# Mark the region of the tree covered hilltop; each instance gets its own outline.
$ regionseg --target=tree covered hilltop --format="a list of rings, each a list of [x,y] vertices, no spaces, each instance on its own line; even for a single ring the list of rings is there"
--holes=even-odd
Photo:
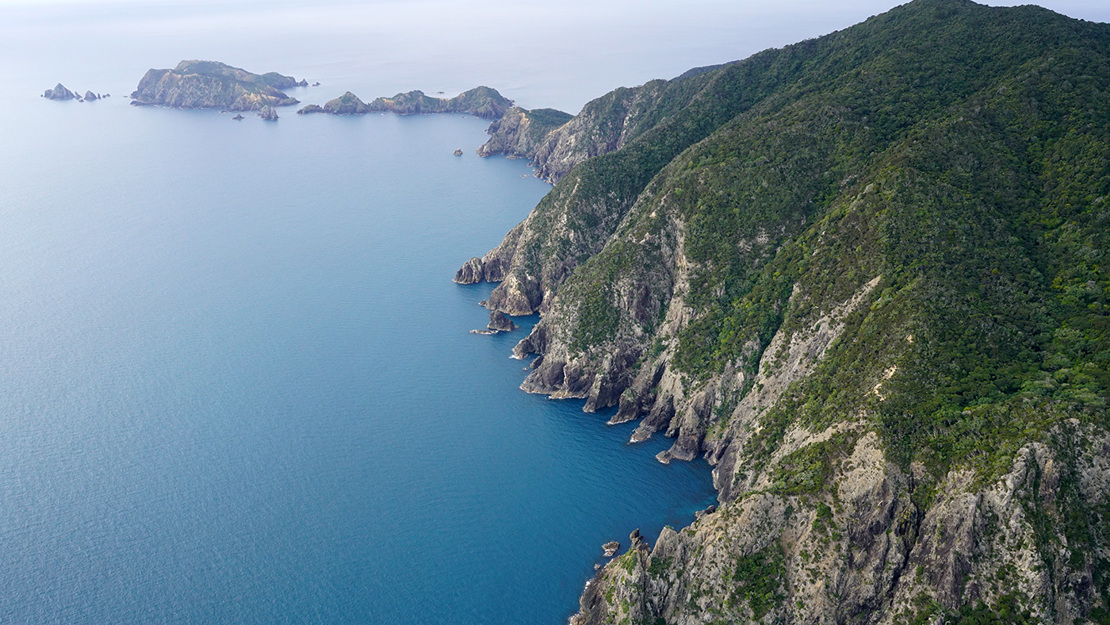
[[[585,398],[587,411],[618,406],[613,422],[636,420],[635,442],[660,432],[676,440],[660,460],[709,458],[721,505],[684,529],[665,529],[654,546],[640,540],[601,569],[585,590],[576,624],[835,623],[1110,623],[1110,237],[1110,26],[1074,20],[1036,7],[990,8],[964,0],[917,0],[845,30],[725,65],[610,93],[586,105],[578,116],[511,108],[494,124],[485,152],[527,156],[556,186],[495,250],[465,263],[455,280],[500,282],[486,305],[503,313],[544,315],[514,353],[535,358],[522,389],[555,397]]]

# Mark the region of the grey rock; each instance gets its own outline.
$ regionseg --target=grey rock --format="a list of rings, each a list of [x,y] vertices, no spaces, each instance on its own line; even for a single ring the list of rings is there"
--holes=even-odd
[[[52,89],[47,89],[42,96],[48,99],[62,101],[76,99],[77,95],[65,87],[60,82]]]
[[[483,262],[481,258],[474,257],[469,260],[457,271],[453,281],[460,284],[474,284],[483,281],[485,275]]]
[[[502,332],[510,332],[516,329],[515,323],[499,311],[491,311],[488,325],[487,327],[491,330]]]

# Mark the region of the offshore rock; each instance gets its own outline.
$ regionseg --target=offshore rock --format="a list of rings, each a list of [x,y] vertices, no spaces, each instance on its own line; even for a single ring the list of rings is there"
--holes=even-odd
[[[87,90],[83,98],[83,100],[87,102],[90,101],[94,101],[100,99],[98,95],[94,93],[90,90]]]
[[[515,323],[499,311],[491,311],[489,317],[488,329],[500,332],[510,332],[516,329]]]
[[[213,108],[238,111],[260,110],[265,106],[284,106],[298,104],[297,100],[284,93],[281,89],[294,87],[300,84],[294,78],[273,72],[260,75],[222,63],[210,61],[189,60],[180,62],[174,69],[151,69],[144,76],[131,96],[133,105],[156,105],[174,108],[199,109]]]
[[[615,555],[620,548],[620,543],[617,541],[609,541],[602,545],[603,552],[605,557],[611,557]]]
[[[279,119],[278,114],[272,106],[264,106],[259,113],[259,117],[267,121],[275,121]]]
[[[61,101],[74,99],[78,96],[65,87],[59,82],[54,88],[45,90],[43,97],[48,99]]]
[[[310,104],[303,107],[297,111],[297,114],[301,115],[318,113],[322,113],[326,112],[324,108],[319,105],[314,104]]]

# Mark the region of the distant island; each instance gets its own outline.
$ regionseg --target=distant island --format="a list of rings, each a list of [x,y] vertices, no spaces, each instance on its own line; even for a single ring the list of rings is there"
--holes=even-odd
[[[500,94],[497,90],[484,86],[480,86],[450,98],[439,98],[428,96],[418,90],[398,94],[390,98],[378,97],[368,104],[349,91],[338,98],[328,101],[324,106],[308,105],[299,110],[297,114],[325,113],[347,115],[361,115],[373,112],[390,112],[401,115],[452,113],[468,114],[485,119],[499,119],[513,106],[513,102]]]
[[[180,62],[174,69],[149,69],[140,81],[137,88],[131,95],[133,106],[153,105],[187,109],[216,109],[236,111],[261,110],[267,106],[274,107],[296,105],[299,101],[287,95],[282,89],[308,86],[307,81],[272,72],[259,75],[219,62],[211,61],[188,60]]]
[[[79,102],[95,101],[109,96],[107,94],[100,94],[87,90],[84,96],[79,95],[78,93],[70,90],[59,82],[54,88],[45,90],[42,96],[47,99],[59,101],[76,100]]]
[[[344,115],[361,115],[369,113],[371,111],[365,102],[364,102],[351,92],[348,91],[339,97],[331,100],[322,106],[314,104],[308,105],[297,111],[297,113],[302,115],[306,114],[321,113]]]

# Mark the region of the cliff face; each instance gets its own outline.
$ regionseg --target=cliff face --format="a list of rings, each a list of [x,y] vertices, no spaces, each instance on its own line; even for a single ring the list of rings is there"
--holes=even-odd
[[[297,100],[286,95],[281,89],[307,85],[304,80],[298,82],[291,77],[273,73],[258,75],[219,62],[195,61],[181,61],[174,69],[151,69],[145,74],[132,94],[132,104],[165,106],[175,108],[216,108],[224,110],[260,110],[266,106],[284,106],[298,104]]]
[[[1107,622],[1110,617],[1110,266],[1110,127],[1110,27],[1068,19],[1034,7],[989,8],[958,0],[919,0],[846,30],[732,64],[609,94],[546,135],[535,150],[554,163],[578,161],[499,247],[461,267],[456,281],[500,280],[487,305],[510,315],[541,311],[542,319],[514,350],[517,357],[536,355],[523,390],[586,400],[586,410],[618,405],[613,421],[639,420],[633,441],[662,432],[676,440],[660,461],[708,457],[722,506],[682,531],[665,531],[653,549],[641,542],[601,571],[584,594],[578,622],[687,623]]]
[[[391,98],[378,97],[368,105],[372,112],[391,112],[402,115],[444,113],[457,113],[470,114],[483,119],[500,119],[513,103],[492,88],[480,86],[450,98],[437,98],[428,96],[419,90],[398,94]]]
[[[528,110],[514,106],[505,112],[502,117],[491,124],[487,131],[491,138],[478,149],[478,154],[483,157],[500,154],[515,158],[534,159],[540,146],[549,133],[569,121],[573,117],[566,113],[552,109]]]

